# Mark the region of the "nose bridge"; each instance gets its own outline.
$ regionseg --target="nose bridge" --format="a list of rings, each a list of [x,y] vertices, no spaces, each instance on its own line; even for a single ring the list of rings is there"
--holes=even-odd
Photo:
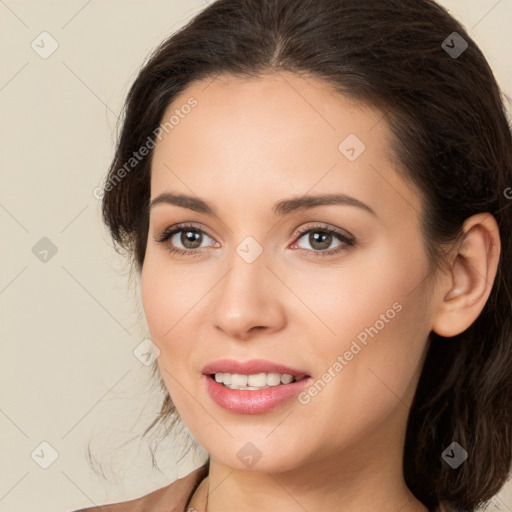
[[[245,237],[234,249],[228,261],[229,270],[220,284],[214,306],[214,324],[232,336],[243,337],[254,326],[276,328],[283,322],[284,314],[279,304],[278,289],[274,290],[272,282],[275,278],[267,267],[268,257],[262,246],[253,237]]]
[[[240,216],[235,224],[231,226],[232,244],[227,255],[227,265],[230,270],[226,277],[226,281],[225,285],[234,291],[241,291],[240,288],[246,286],[251,286],[251,283],[257,284],[259,281],[261,285],[265,280],[265,274],[270,272],[266,266],[268,263],[268,249],[266,250],[263,245],[263,239],[265,233],[255,234],[256,227],[251,223],[243,225]],[[258,240],[254,237],[258,235]]]
[[[245,302],[249,303],[253,301],[258,301],[268,280],[269,271],[267,267],[267,256],[264,252],[263,248],[253,237],[247,237],[235,247],[229,258],[229,263],[230,272],[226,275],[222,289],[222,295],[229,299],[235,299],[238,304]]]

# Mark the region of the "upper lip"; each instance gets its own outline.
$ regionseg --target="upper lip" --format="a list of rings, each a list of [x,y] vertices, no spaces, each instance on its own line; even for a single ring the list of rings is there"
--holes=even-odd
[[[262,359],[254,359],[246,361],[238,361],[231,359],[223,359],[221,360],[217,360],[208,364],[203,368],[202,373],[206,375],[217,373],[226,373],[248,375],[260,373],[270,373],[289,374],[296,377],[308,376],[307,372],[303,370],[293,368],[285,365]]]

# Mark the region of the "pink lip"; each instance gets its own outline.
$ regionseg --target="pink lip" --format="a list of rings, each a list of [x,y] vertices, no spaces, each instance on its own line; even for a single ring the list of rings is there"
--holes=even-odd
[[[240,362],[232,359],[221,359],[213,362],[205,366],[202,371],[203,375],[208,375],[216,373],[236,373],[246,375],[261,373],[272,373],[289,374],[297,378],[308,375],[306,371],[289,367],[284,365],[261,359],[255,359],[244,362]]]
[[[217,382],[207,374],[203,376],[207,390],[213,400],[221,407],[231,412],[243,414],[251,414],[264,413],[281,405],[295,397],[312,384],[313,380],[310,376],[299,381],[288,384],[281,384],[277,386],[273,386],[259,390],[237,390],[228,388]]]
[[[221,407],[231,412],[243,414],[251,414],[264,413],[281,405],[298,395],[312,383],[313,379],[303,370],[296,369],[269,361],[257,359],[241,363],[234,360],[225,359],[216,361],[205,366],[202,372],[206,388],[212,399]],[[215,373],[236,373],[246,375],[261,373],[271,373],[290,374],[301,380],[287,384],[282,384],[258,390],[236,390],[228,388],[217,382],[210,376]]]

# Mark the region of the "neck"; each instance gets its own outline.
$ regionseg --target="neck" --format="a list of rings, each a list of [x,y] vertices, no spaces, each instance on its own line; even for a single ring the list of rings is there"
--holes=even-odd
[[[304,512],[304,510],[325,510],[349,512],[359,512],[363,510],[370,512],[428,512],[428,510],[408,489],[402,476],[401,461],[376,458],[374,467],[351,460],[350,464],[340,464],[340,459],[318,460],[305,466],[277,472],[233,470],[212,457],[210,461],[209,475],[199,486],[188,510],[200,512],[236,511],[241,512],[259,512],[263,510],[277,510],[284,512]]]

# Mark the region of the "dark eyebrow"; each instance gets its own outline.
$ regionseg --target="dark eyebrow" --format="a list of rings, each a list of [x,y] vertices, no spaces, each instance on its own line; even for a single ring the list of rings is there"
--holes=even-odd
[[[344,194],[322,194],[320,195],[312,195],[300,196],[296,198],[292,198],[279,201],[274,205],[273,210],[274,214],[282,216],[298,210],[302,210],[324,205],[345,205],[358,207],[363,209],[377,217],[375,211],[365,203],[351,196]]]
[[[377,217],[375,211],[369,206],[363,202],[351,196],[343,194],[324,194],[320,195],[309,195],[292,198],[279,201],[273,207],[273,213],[278,216],[283,216],[295,211],[302,210],[324,205],[344,205],[355,206],[363,209]],[[201,213],[213,216],[217,215],[215,210],[203,200],[199,198],[183,194],[166,193],[161,194],[151,201],[150,205],[150,209],[159,204],[163,203],[180,206]]]

